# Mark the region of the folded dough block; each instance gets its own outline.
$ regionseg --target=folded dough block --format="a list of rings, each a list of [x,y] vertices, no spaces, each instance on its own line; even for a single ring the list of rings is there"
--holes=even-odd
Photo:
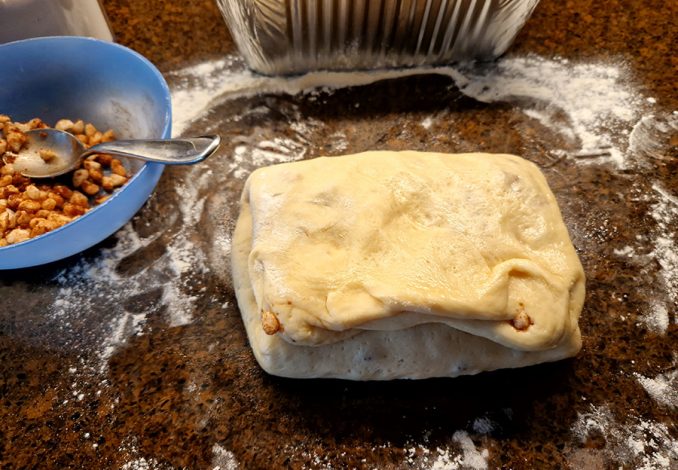
[[[236,296],[255,357],[263,369],[274,375],[300,378],[329,377],[359,380],[413,379],[468,374],[558,360],[575,355],[582,345],[577,321],[583,305],[585,276],[552,193],[537,166],[516,156],[487,154],[441,154],[410,152],[369,152],[361,154],[288,163],[259,169],[248,178],[241,200],[241,210],[233,237],[232,264]]]

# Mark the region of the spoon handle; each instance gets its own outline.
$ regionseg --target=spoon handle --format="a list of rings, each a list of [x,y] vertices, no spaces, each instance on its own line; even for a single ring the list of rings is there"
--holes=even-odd
[[[83,157],[93,154],[100,153],[142,159],[142,160],[173,165],[190,164],[200,162],[215,152],[220,145],[220,136],[201,136],[201,137],[154,140],[122,140],[103,143],[91,147],[83,153]]]

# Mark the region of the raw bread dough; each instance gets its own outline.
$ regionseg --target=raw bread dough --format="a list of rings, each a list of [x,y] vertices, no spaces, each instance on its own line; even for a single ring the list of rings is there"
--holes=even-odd
[[[453,376],[556,360],[575,355],[582,346],[577,322],[584,299],[584,274],[553,195],[537,166],[513,155],[467,154],[440,154],[409,152],[369,152],[362,154],[277,165],[255,171],[247,181],[241,201],[241,212],[233,238],[232,263],[237,298],[253,351],[260,365],[271,374],[292,377],[336,377],[356,380]]]

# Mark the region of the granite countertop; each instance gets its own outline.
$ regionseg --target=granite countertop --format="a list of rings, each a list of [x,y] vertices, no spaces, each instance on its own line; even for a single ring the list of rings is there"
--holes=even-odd
[[[270,79],[260,93],[236,93],[230,83],[262,84],[244,69],[213,0],[154,1],[103,0],[117,40],[147,56],[167,75],[175,102],[175,131],[189,133],[220,132],[225,142],[217,155],[199,167],[167,169],[153,197],[128,226],[106,241],[73,258],[39,268],[0,273],[0,467],[5,468],[415,468],[419,469],[494,468],[678,468],[678,326],[678,105],[676,56],[678,4],[661,0],[542,1],[504,59],[497,64],[462,72],[485,86],[475,95],[461,92],[446,72],[393,79],[359,87],[290,95],[277,92],[280,83]],[[420,150],[511,152],[539,163],[555,193],[587,275],[587,298],[581,321],[584,347],[576,359],[455,379],[361,383],[330,380],[286,380],[265,375],[253,360],[235,303],[229,269],[230,235],[244,178],[255,166],[326,154],[405,148]],[[522,80],[531,85],[520,94],[502,93]],[[583,147],[593,138],[598,153]]]

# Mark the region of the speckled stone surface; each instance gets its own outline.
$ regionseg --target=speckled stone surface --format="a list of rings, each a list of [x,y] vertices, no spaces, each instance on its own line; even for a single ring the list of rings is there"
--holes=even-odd
[[[206,119],[196,121],[187,132],[218,131],[225,139],[218,155],[205,164],[209,178],[195,193],[183,188],[189,169],[166,170],[154,196],[131,223],[134,236],[153,241],[120,249],[121,237],[114,237],[76,257],[44,267],[0,273],[0,467],[5,468],[296,468],[503,468],[677,468],[677,304],[666,302],[669,324],[665,332],[652,331],[642,319],[654,301],[671,293],[658,282],[659,261],[645,256],[655,248],[644,235],[656,230],[658,222],[651,214],[652,199],[643,198],[657,183],[678,196],[678,136],[674,131],[659,148],[660,156],[640,170],[611,171],[608,167],[551,160],[546,150],[561,143],[553,132],[539,126],[510,104],[483,104],[463,96],[442,76],[400,79],[318,96],[257,96],[217,105]],[[290,122],[323,123],[304,132],[306,157],[338,152],[332,142],[338,130],[346,136],[347,152],[378,149],[511,152],[540,163],[556,195],[587,275],[587,300],[581,320],[584,348],[576,358],[557,363],[454,379],[380,383],[280,379],[266,375],[255,364],[239,317],[228,272],[228,255],[214,255],[220,228],[232,226],[243,181],[226,172],[238,145],[256,133],[259,140],[290,136]],[[568,58],[573,62],[625,62],[637,93],[657,99],[656,114],[668,115],[678,108],[677,80],[678,4],[659,0],[543,0],[507,55]],[[104,0],[117,41],[145,54],[176,84],[178,68],[235,52],[215,3],[209,0],[167,1]],[[162,264],[181,246],[197,247],[208,254],[203,269]],[[194,222],[200,229],[186,233],[175,213],[183,197],[196,197]],[[667,377],[663,402],[649,395],[637,377]],[[176,298],[188,300],[190,321],[167,319]],[[91,268],[102,259],[115,261],[106,270],[116,281],[98,280]],[[431,114],[437,117],[429,130],[418,124]],[[480,457],[480,465],[466,454],[469,444]],[[183,293],[178,297],[167,294],[170,283]],[[628,246],[634,246],[634,256],[620,255]],[[666,233],[678,233],[678,227],[664,227]],[[626,441],[645,438],[639,447]],[[198,262],[187,253],[183,263]],[[266,109],[263,114],[239,112]],[[115,335],[130,328],[135,334]]]

